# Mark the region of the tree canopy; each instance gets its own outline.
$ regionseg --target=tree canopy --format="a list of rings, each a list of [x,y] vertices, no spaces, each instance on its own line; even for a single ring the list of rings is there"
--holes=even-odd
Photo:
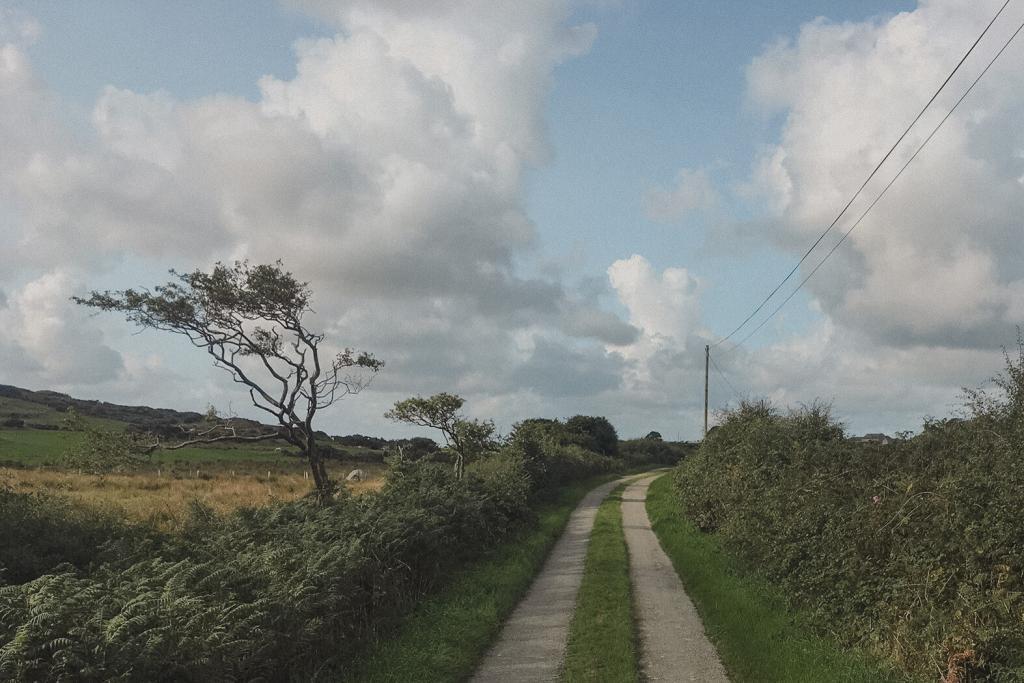
[[[495,430],[493,422],[466,418],[460,411],[465,401],[459,396],[448,393],[440,393],[426,398],[418,396],[396,402],[393,408],[384,415],[388,419],[413,425],[438,429],[442,434],[455,459],[454,468],[456,478],[461,479],[464,474],[466,461],[491,447]]]
[[[311,287],[283,269],[282,263],[254,265],[242,261],[229,265],[218,262],[210,272],[182,273],[172,270],[173,280],[152,289],[93,292],[87,297],[73,297],[76,303],[103,311],[116,311],[140,327],[171,332],[186,337],[193,345],[208,352],[215,366],[227,371],[235,382],[244,386],[254,406],[273,417],[278,428],[263,434],[242,437],[222,425],[196,433],[176,444],[152,443],[151,448],[178,448],[192,444],[219,441],[253,441],[281,438],[298,448],[309,462],[319,494],[325,498],[332,489],[313,425],[315,414],[345,396],[363,390],[384,364],[369,354],[346,349],[326,358],[323,352],[324,335],[310,330],[302,320],[310,310]]]
[[[565,423],[567,430],[573,434],[582,446],[601,454],[613,456],[618,454],[618,436],[614,427],[605,417],[577,415],[568,419]]]

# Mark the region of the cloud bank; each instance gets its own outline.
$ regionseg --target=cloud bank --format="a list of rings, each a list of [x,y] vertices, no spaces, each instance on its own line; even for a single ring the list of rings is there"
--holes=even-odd
[[[626,433],[696,436],[700,418],[704,344],[715,339],[701,312],[705,288],[698,263],[656,269],[644,254],[625,255],[608,266],[603,286],[578,285],[560,274],[531,275],[543,249],[524,203],[524,174],[549,162],[543,114],[558,64],[585,57],[598,32],[592,24],[575,24],[569,2],[497,3],[309,0],[291,3],[335,26],[335,35],[296,43],[294,78],[263,77],[255,102],[228,93],[193,100],[110,85],[97,96],[87,132],[66,125],[66,104],[38,78],[29,55],[40,28],[29,16],[0,14],[0,350],[5,381],[102,398],[195,408],[209,401],[244,411],[244,402],[215,371],[179,362],[188,350],[72,308],[67,297],[91,286],[118,287],[160,282],[165,268],[206,268],[219,259],[282,260],[316,292],[316,322],[338,343],[372,350],[389,363],[377,384],[324,423],[332,431],[386,432],[381,414],[391,401],[412,394],[451,390],[468,396],[470,409],[503,423],[535,415],[606,414]],[[756,350],[719,356],[720,364],[740,392],[795,402],[824,396],[862,431],[911,426],[925,413],[944,414],[958,387],[992,372],[1024,313],[1021,220],[1024,210],[1024,73],[1017,69],[1023,44],[1014,47],[808,288],[819,319],[808,333]],[[780,124],[753,163],[741,196],[760,218],[748,224],[758,240],[797,256],[831,219],[973,38],[998,4],[929,0],[911,12],[860,22],[814,21],[765,49],[747,68],[747,96],[754,110]],[[650,219],[682,226],[697,211],[725,212],[737,191],[716,186],[705,169],[688,167],[644,196],[640,207]],[[736,399],[713,378],[713,403]],[[990,51],[983,50],[965,69],[974,74]]]

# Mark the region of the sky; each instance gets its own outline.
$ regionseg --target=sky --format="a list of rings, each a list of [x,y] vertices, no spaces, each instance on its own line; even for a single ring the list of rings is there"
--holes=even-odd
[[[702,424],[705,344],[713,345],[712,411],[734,407],[740,398],[768,397],[782,407],[827,400],[852,433],[917,430],[925,417],[955,414],[961,388],[981,386],[998,371],[1024,317],[1024,68],[1024,37],[1014,41],[911,165],[832,257],[777,315],[737,348],[763,316],[720,345],[792,267],[848,200],[1003,3],[998,0],[691,2],[528,0],[518,2],[335,0],[169,3],[152,0],[0,2],[0,382],[103,400],[255,416],[244,395],[185,341],[75,307],[71,295],[164,283],[168,269],[208,269],[217,261],[282,262],[315,291],[310,324],[326,333],[328,346],[369,350],[387,364],[370,388],[337,404],[319,418],[327,432],[395,436],[410,433],[382,415],[398,399],[447,391],[465,396],[468,414],[495,420],[501,431],[530,416],[606,415],[625,438],[657,430],[669,438],[698,439]],[[982,42],[822,246],[822,254],[882,190],[1024,18],[1024,0],[1012,0]],[[817,252],[779,293],[785,297],[819,259]]]

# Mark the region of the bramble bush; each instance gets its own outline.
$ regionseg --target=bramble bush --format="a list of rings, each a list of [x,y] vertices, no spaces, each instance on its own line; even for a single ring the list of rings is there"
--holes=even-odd
[[[457,481],[445,464],[397,459],[390,461],[387,482],[380,492],[354,496],[343,494],[326,505],[310,499],[219,515],[196,502],[184,530],[176,535],[111,527],[107,518],[82,516],[63,503],[0,491],[3,564],[8,567],[5,586],[0,587],[0,680],[308,680],[320,671],[342,676],[362,645],[387,631],[424,595],[436,589],[465,564],[535,521],[534,503],[557,483],[610,470],[615,464],[610,458],[552,442],[538,446],[532,467],[519,446],[512,444],[467,466],[466,477]],[[5,535],[20,525],[26,529],[26,538]]]
[[[675,473],[675,484],[686,513],[702,531],[713,533],[748,567],[780,586],[795,604],[807,609],[821,630],[861,646],[914,674],[951,681],[1024,681],[1024,595],[1021,582],[1024,560],[1024,346],[1020,344],[1018,359],[1007,358],[1007,371],[995,379],[996,392],[968,391],[964,418],[926,421],[921,434],[886,445],[860,443],[844,438],[842,425],[833,420],[827,406],[818,404],[783,413],[766,402],[745,403],[727,415],[696,453],[681,463]]]

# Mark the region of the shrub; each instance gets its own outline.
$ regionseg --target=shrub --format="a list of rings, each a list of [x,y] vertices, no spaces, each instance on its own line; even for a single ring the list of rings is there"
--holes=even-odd
[[[57,501],[7,492],[0,496],[0,549],[11,585],[0,588],[0,680],[308,680],[322,670],[343,671],[365,642],[389,631],[413,605],[471,560],[535,521],[532,502],[563,482],[610,470],[622,462],[586,450],[566,439],[560,422],[552,430],[524,428],[497,452],[486,453],[468,466],[464,479],[453,478],[449,465],[399,458],[390,459],[387,481],[382,491],[356,496],[342,494],[326,505],[309,499],[220,515],[196,502],[180,535],[170,536],[116,526]]]
[[[622,464],[612,458],[586,449],[575,443],[575,436],[559,420],[531,419],[516,424],[506,441],[505,452],[522,460],[535,488],[541,489],[558,487],[568,481],[615,470]]]
[[[568,419],[565,424],[565,429],[577,445],[603,455],[614,456],[618,454],[618,437],[614,426],[604,417],[576,415]]]
[[[685,511],[702,531],[713,532],[752,569],[782,586],[795,603],[809,610],[820,627],[921,675],[950,674],[949,680],[1019,680],[1024,677],[1024,593],[1020,592],[1024,562],[1024,467],[1020,458],[1024,444],[1024,352],[1002,377],[1002,395],[969,394],[967,419],[928,421],[920,435],[885,446],[852,442],[843,437],[843,429],[820,403],[784,414],[766,402],[741,404],[675,472],[675,482]]]
[[[83,569],[99,554],[99,547],[111,538],[125,532],[125,528],[110,517],[97,512],[73,506],[65,500],[40,494],[19,493],[5,487],[0,487],[0,580],[10,583],[21,583],[33,579],[64,563]]]
[[[465,562],[532,521],[530,479],[519,459],[494,457],[477,462],[460,482],[443,465],[395,460],[386,486],[380,493],[342,497],[326,507],[307,500],[219,516],[197,504],[181,537],[123,539],[73,566],[65,564],[38,578],[38,567],[19,570],[18,578],[35,577],[29,582],[0,589],[0,679],[57,680],[210,680],[307,677],[322,663],[342,668],[361,642],[384,629]],[[24,510],[16,522],[44,517],[36,501],[18,498]],[[67,547],[39,567],[70,558]],[[35,524],[38,537],[47,538],[52,529]],[[66,510],[46,524],[65,524]]]
[[[696,449],[696,444],[685,442],[669,442],[649,436],[644,438],[621,441],[619,447],[621,457],[631,465],[655,464],[668,465],[675,465]]]

